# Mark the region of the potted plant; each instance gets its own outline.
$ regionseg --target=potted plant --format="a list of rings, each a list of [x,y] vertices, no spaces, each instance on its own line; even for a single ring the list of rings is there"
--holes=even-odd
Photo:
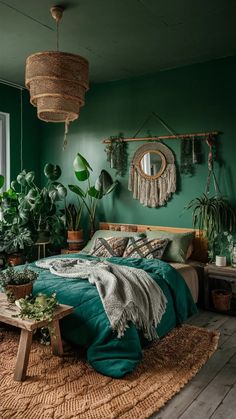
[[[19,203],[18,194],[11,188],[6,191],[0,194],[0,251],[5,257],[8,262],[13,265],[17,265],[23,263],[23,257],[31,245],[32,246],[33,242],[29,228],[22,221],[19,215]],[[4,182],[4,177],[0,175],[0,186],[3,186]]]
[[[80,182],[87,182],[87,186],[84,191],[80,186],[76,185],[68,185],[69,189],[73,192],[80,198],[84,205],[88,213],[91,227],[90,234],[91,236],[95,230],[95,222],[96,210],[98,201],[108,194],[114,190],[118,183],[116,180],[114,183],[108,171],[102,170],[94,185],[91,185],[90,178],[92,170],[91,166],[88,162],[82,155],[78,153],[73,163],[74,170],[76,178]]]
[[[83,201],[78,208],[73,204],[70,203],[65,209],[65,221],[67,229],[67,238],[68,246],[70,250],[78,250],[80,249],[82,244],[83,244],[83,231],[80,227],[81,215],[82,215],[83,207]]]
[[[19,224],[15,223],[11,225],[8,225],[1,222],[0,229],[0,253],[6,253],[6,259],[9,264],[14,266],[19,265],[23,263],[24,256],[29,248],[34,244],[32,239],[30,230],[26,227],[24,227]]]
[[[212,259],[212,253],[214,246],[214,241],[216,237],[222,234],[226,231],[229,233],[233,232],[235,225],[236,218],[235,213],[228,200],[221,196],[208,196],[208,194],[203,194],[202,196],[194,199],[190,202],[186,208],[192,210],[193,227],[199,229],[208,242],[209,255]]]
[[[227,265],[227,261],[230,261],[231,256],[233,248],[233,236],[229,233],[226,231],[220,234],[215,234],[210,244],[209,252],[209,256],[211,260],[215,260],[216,265],[219,266],[225,266]]]
[[[41,243],[49,241],[55,245],[60,245],[64,239],[64,225],[57,209],[57,202],[64,201],[67,194],[67,190],[58,180],[61,175],[61,171],[60,167],[49,163],[44,166],[44,174],[47,180],[46,185],[42,188],[38,187],[35,182],[35,175],[33,171],[27,172],[24,170],[18,175],[16,181],[12,182],[12,188],[15,193],[20,186],[20,192],[17,192],[19,203],[18,210],[20,221],[23,225],[27,225],[31,231],[36,243]]]
[[[26,268],[22,271],[16,271],[13,267],[9,267],[6,271],[0,273],[0,285],[3,289],[6,294],[9,301],[13,302],[21,298],[24,298],[32,293],[33,282],[37,279],[38,275],[39,274],[34,271]]]

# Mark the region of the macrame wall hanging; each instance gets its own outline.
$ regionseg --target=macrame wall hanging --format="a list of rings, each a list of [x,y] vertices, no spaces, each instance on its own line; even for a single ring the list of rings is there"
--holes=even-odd
[[[212,148],[219,131],[177,134],[157,113],[152,112],[146,119],[140,127],[131,138],[125,138],[122,136],[106,138],[103,142],[106,146],[107,159],[114,168],[112,154],[116,155],[115,143],[119,142],[122,146],[129,142],[142,142],[147,141],[148,143],[140,147],[135,153],[131,163],[129,177],[128,189],[133,192],[133,198],[138,199],[143,206],[152,207],[156,207],[163,206],[170,198],[172,193],[176,192],[176,170],[173,152],[161,141],[172,140],[181,140],[181,148],[180,171],[181,174],[193,175],[196,164],[202,163],[202,140],[205,140],[210,149],[208,159],[208,168],[211,167],[212,158]],[[144,137],[136,137],[140,132],[148,121],[154,117],[169,133],[169,135],[152,136],[151,133]],[[214,171],[209,169],[209,173],[208,178],[213,177],[214,183],[216,183],[216,179],[214,175]]]
[[[129,180],[128,189],[133,192],[133,198],[139,200],[142,205],[149,207],[154,207],[163,206],[170,198],[172,193],[176,192],[176,170],[174,156],[171,150],[165,145],[161,143],[150,143],[139,147],[134,156],[130,166]]]

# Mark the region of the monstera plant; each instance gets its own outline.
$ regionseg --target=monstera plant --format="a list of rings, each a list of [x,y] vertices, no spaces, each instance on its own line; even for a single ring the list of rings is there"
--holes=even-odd
[[[64,201],[67,194],[67,190],[58,180],[61,175],[61,171],[60,167],[49,163],[44,166],[44,174],[47,180],[45,186],[41,188],[36,185],[35,180],[35,174],[33,171],[27,172],[24,170],[18,175],[16,180],[11,183],[11,187],[13,192],[17,193],[18,203],[18,214],[20,223],[27,226],[31,231],[35,241],[41,242],[50,240],[50,242],[59,246],[64,238],[64,225],[57,211],[57,202]],[[20,192],[16,191],[20,188]]]
[[[98,202],[105,196],[112,192],[119,182],[115,181],[114,183],[108,171],[102,170],[94,185],[91,184],[91,173],[93,170],[87,160],[86,160],[79,152],[74,160],[73,164],[75,175],[78,181],[86,184],[86,188],[84,189],[77,185],[68,185],[69,189],[76,194],[83,203],[87,211],[89,217],[91,228],[91,233],[95,232],[95,226],[96,210]]]

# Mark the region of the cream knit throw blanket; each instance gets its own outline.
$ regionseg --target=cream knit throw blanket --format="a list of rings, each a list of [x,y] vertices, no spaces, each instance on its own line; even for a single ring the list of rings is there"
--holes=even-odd
[[[145,338],[152,340],[158,338],[156,328],[165,312],[167,301],[163,292],[156,282],[143,270],[114,264],[105,261],[101,262],[84,260],[75,258],[71,259],[61,258],[62,259],[43,259],[36,262],[36,266],[49,270],[53,274],[67,278],[88,279],[91,284],[95,284],[109,320],[113,331],[116,332],[119,338],[123,336],[128,327],[128,322],[132,322],[137,328],[142,330]]]

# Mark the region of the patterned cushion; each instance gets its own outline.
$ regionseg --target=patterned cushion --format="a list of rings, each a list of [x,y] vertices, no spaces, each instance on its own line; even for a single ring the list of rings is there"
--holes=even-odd
[[[101,237],[106,239],[112,237],[125,237],[127,238],[136,236],[143,237],[145,236],[146,237],[144,233],[131,232],[123,231],[100,230],[97,230],[89,241],[83,249],[81,253],[90,254],[91,250],[93,249],[97,238],[101,238]]]
[[[145,258],[150,259],[157,258],[161,259],[165,250],[166,247],[169,241],[168,239],[152,239],[144,238],[130,237],[126,248],[123,254],[123,257],[134,258]]]
[[[89,253],[91,255],[101,257],[107,257],[116,256],[121,257],[123,254],[129,239],[128,237],[110,237],[105,239],[101,237],[96,239],[95,243],[92,249]]]

